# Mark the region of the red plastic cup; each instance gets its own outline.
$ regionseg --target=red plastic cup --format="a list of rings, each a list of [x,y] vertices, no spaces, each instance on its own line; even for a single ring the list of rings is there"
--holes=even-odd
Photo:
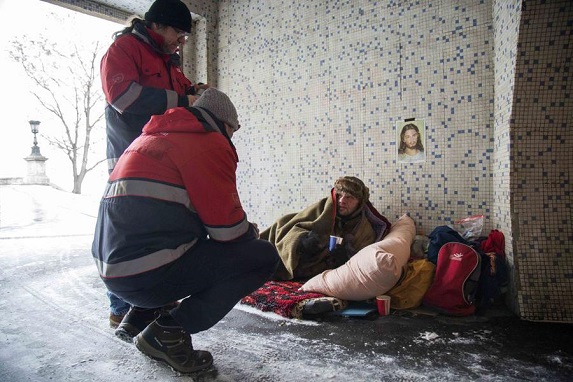
[[[381,295],[376,297],[376,300],[378,312],[380,316],[386,316],[390,314],[390,309],[391,297],[387,295]]]

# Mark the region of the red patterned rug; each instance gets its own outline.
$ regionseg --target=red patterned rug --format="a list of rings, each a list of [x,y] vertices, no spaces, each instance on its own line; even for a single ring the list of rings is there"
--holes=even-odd
[[[304,283],[292,281],[268,281],[260,288],[251,294],[242,299],[240,303],[252,306],[265,312],[273,312],[284,317],[291,318],[302,318],[302,306],[301,302],[312,299],[328,297],[319,293],[313,293],[298,291]]]

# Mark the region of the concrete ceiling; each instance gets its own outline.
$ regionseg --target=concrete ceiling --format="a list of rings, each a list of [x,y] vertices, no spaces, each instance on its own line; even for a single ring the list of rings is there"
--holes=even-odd
[[[93,9],[97,9],[100,6],[120,11],[119,15],[115,13],[115,17],[119,17],[119,19],[113,20],[122,22],[133,15],[137,15],[142,18],[151,5],[156,0],[84,0],[88,3],[88,7],[84,5],[81,7],[76,4],[76,0],[42,0],[67,7],[83,13],[95,14],[89,11],[90,8],[89,3],[93,3],[94,5]],[[191,12],[193,19],[197,19],[197,15]],[[185,3],[189,4],[189,0],[181,0]],[[100,13],[99,16],[101,17],[108,18]],[[109,16],[110,12],[103,12]]]
[[[107,6],[121,10],[131,14],[143,15],[147,10],[153,2],[155,0],[95,0],[92,2],[97,3],[107,5]]]
[[[143,17],[151,5],[156,0],[84,0],[80,3],[76,0],[40,0],[74,10],[78,12],[84,13],[122,23],[133,15]],[[200,17],[191,12],[193,20]],[[184,3],[189,4],[190,0],[182,0]]]

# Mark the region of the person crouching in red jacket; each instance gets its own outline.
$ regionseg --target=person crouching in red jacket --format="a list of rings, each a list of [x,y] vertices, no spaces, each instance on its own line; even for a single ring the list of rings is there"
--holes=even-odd
[[[139,315],[150,322],[134,339],[137,348],[148,356],[163,360],[179,372],[194,372],[210,366],[214,360],[209,352],[193,349],[190,335],[209,329],[218,322],[245,296],[256,290],[273,275],[281,259],[272,243],[260,239],[257,225],[248,221],[237,191],[236,176],[238,156],[231,139],[240,127],[235,107],[227,95],[215,88],[208,88],[191,107],[172,108],[161,115],[154,115],[144,127],[142,135],[131,144],[120,158],[109,178],[99,209],[92,251],[100,276],[110,291],[131,304]],[[181,301],[169,310],[162,308],[174,301]]]

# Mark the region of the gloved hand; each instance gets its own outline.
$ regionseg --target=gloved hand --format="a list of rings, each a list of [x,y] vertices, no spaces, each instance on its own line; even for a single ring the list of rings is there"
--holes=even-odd
[[[343,243],[344,243],[346,251],[346,255],[348,259],[355,255],[357,252],[355,248],[354,247],[354,235],[350,233],[350,234],[345,234]]]
[[[327,265],[332,269],[336,268],[342,265],[348,261],[356,252],[354,248],[353,243],[354,236],[351,234],[346,234],[343,239],[342,243],[336,245],[334,249],[330,251],[329,256],[327,259]]]
[[[326,262],[329,268],[333,269],[338,267],[342,265],[349,260],[348,252],[345,244],[337,244],[333,250],[331,250],[327,259]]]
[[[310,230],[308,233],[301,235],[297,248],[297,251],[301,258],[310,258],[316,255],[325,249],[326,245],[325,241],[321,239],[320,235]]]

